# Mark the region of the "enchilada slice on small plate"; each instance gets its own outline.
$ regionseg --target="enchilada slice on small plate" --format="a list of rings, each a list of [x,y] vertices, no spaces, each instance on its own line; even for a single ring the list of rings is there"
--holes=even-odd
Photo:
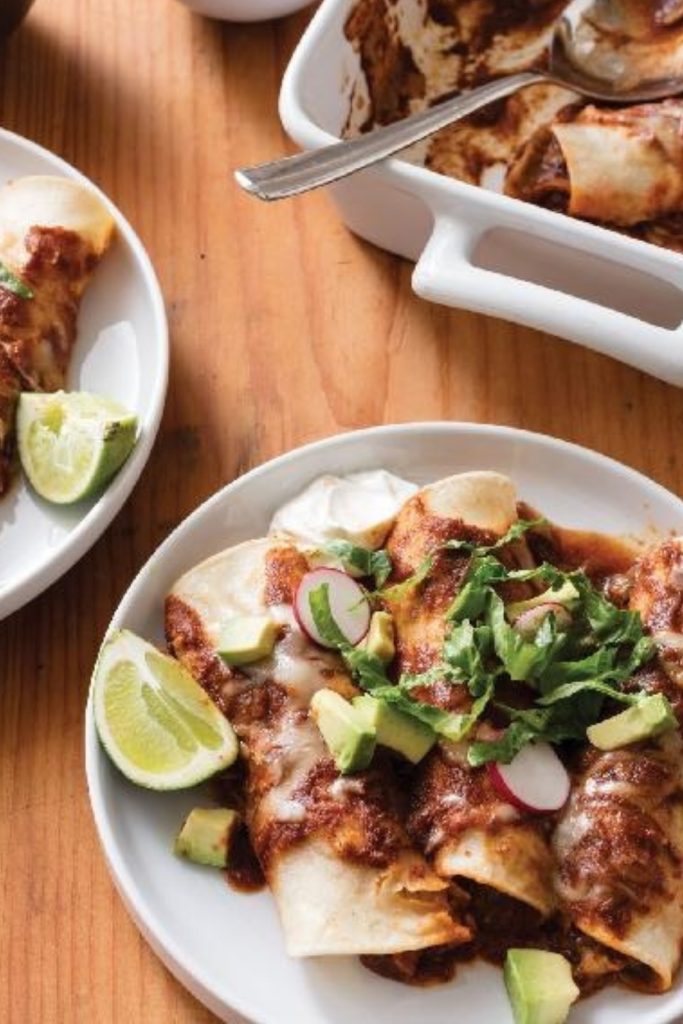
[[[653,482],[601,456],[556,440],[506,428],[452,424],[421,424],[366,430],[324,441],[279,458],[230,485],[193,514],[157,552],[132,585],[111,625],[130,629],[163,646],[165,626],[174,650],[230,715],[241,737],[248,772],[246,817],[274,895],[235,893],[218,874],[174,859],[168,848],[187,810],[208,797],[204,791],[154,794],[133,787],[114,769],[98,745],[91,707],[86,722],[87,772],[94,815],[113,876],[136,921],[164,961],[195,994],[220,1015],[234,1008],[262,1024],[343,1024],[362,1015],[386,1024],[445,1024],[455,1017],[505,1022],[512,1020],[499,970],[482,962],[459,964],[454,981],[441,986],[408,987],[365,970],[352,953],[372,952],[374,971],[396,977],[395,966],[409,975],[403,953],[454,940],[473,910],[509,946],[522,917],[545,914],[552,899],[575,916],[576,945],[603,973],[641,962],[646,988],[665,988],[672,959],[651,946],[680,943],[678,914],[660,916],[661,900],[640,893],[634,941],[620,944],[603,929],[598,935],[570,892],[546,875],[547,858],[568,878],[585,864],[554,829],[543,830],[525,815],[501,824],[509,855],[507,862],[490,838],[487,814],[468,831],[474,870],[463,869],[462,833],[437,837],[444,856],[433,858],[433,873],[454,884],[450,923],[445,920],[439,886],[424,863],[431,857],[414,822],[405,834],[400,813],[394,818],[396,776],[378,760],[362,781],[354,814],[327,817],[325,789],[302,792],[294,777],[305,760],[326,764],[319,737],[296,704],[303,688],[320,686],[309,670],[317,664],[328,687],[351,696],[354,689],[336,659],[317,648],[303,651],[306,673],[292,672],[290,649],[276,650],[265,687],[275,684],[270,716],[258,709],[259,682],[216,661],[214,629],[239,594],[238,615],[285,603],[310,554],[289,541],[265,537],[274,512],[319,476],[383,468],[420,486],[442,481],[404,504],[389,541],[398,586],[419,558],[426,534],[493,544],[519,512],[517,496],[563,526],[654,540],[683,530],[683,503]],[[683,987],[676,979],[671,989],[658,996],[613,986],[579,1003],[571,1013],[575,1024],[667,1024],[683,1013]],[[355,828],[373,800],[378,823],[398,838],[390,869],[399,882],[388,903],[377,899],[379,872],[361,858],[360,870],[344,844],[364,843],[362,829]],[[642,779],[629,791],[650,835],[656,824],[674,851],[678,843],[676,817],[669,808],[678,780],[654,799]],[[576,766],[567,819],[578,815],[586,833],[594,825],[580,816],[593,798],[590,766]],[[327,820],[327,829],[279,846],[283,809],[294,831],[302,827],[301,799],[305,813]],[[555,543],[552,534],[520,543],[507,556],[520,568]],[[458,547],[446,567],[431,577],[430,606],[438,608],[440,577],[457,590]],[[397,616],[398,649],[407,666],[412,656],[411,618]],[[419,634],[429,637],[423,657],[440,642],[437,617],[423,622]],[[419,914],[404,882],[408,860],[417,868]],[[669,754],[658,746],[650,759],[671,775]],[[663,885],[680,901],[675,871]],[[484,786],[483,810],[496,808]],[[294,959],[287,957],[278,912]],[[300,635],[285,630],[283,645]],[[420,786],[412,806],[420,813]],[[540,881],[532,866],[540,857]],[[653,921],[663,934],[653,940]]]
[[[168,370],[168,332],[161,290],[144,248],[125,218],[93,184],[62,159],[33,143],[7,131],[0,131],[0,260],[4,281],[0,318],[0,619],[10,614],[52,584],[87,551],[125,502],[149,457],[163,411]],[[14,424],[18,394],[23,390],[53,391],[60,389],[85,390],[119,402],[138,417],[139,435],[135,450],[105,492],[94,498],[59,508],[39,498],[14,471],[16,467]],[[24,280],[23,295],[15,293]]]

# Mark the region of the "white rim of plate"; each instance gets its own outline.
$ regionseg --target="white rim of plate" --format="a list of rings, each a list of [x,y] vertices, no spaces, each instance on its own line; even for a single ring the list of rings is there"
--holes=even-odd
[[[131,455],[110,485],[85,514],[53,556],[12,581],[0,595],[0,621],[18,610],[49,587],[78,562],[108,527],[129,496],[147,462],[156,439],[163,412],[168,383],[169,353],[169,330],[163,296],[154,268],[143,244],[124,215],[97,185],[65,160],[44,147],[16,133],[0,128],[0,146],[6,141],[44,159],[53,165],[55,172],[82,183],[94,191],[106,205],[114,217],[119,235],[130,248],[150,296],[155,324],[154,337],[149,340],[156,348],[158,371],[151,385],[150,410],[145,420],[141,421],[138,441]]]
[[[501,436],[510,441],[527,441],[555,451],[559,449],[580,456],[596,465],[615,469],[628,479],[642,483],[679,502],[683,510],[683,500],[644,474],[612,458],[577,444],[548,435],[504,425],[470,423],[455,421],[425,421],[372,427],[346,432],[303,445],[265,462],[237,478],[210,497],[189,514],[162,543],[135,576],[115,612],[105,634],[123,624],[140,579],[155,569],[178,539],[178,535],[209,509],[223,501],[236,489],[307,454],[326,449],[332,451],[352,438],[372,438],[400,433],[406,430],[421,431],[427,436],[432,432],[452,431],[455,436],[484,434]],[[225,1002],[216,992],[200,961],[179,947],[174,938],[158,920],[144,893],[118,853],[118,845],[110,825],[101,791],[96,780],[98,758],[107,756],[101,748],[94,724],[91,695],[89,693],[85,718],[85,766],[90,803],[104,856],[116,888],[134,922],[161,961],[182,984],[204,1005],[223,1020]],[[231,1008],[255,1024],[273,1024],[265,1018],[255,1014],[238,993],[230,991],[228,998]],[[670,1024],[671,1020],[662,1019],[661,1024]]]

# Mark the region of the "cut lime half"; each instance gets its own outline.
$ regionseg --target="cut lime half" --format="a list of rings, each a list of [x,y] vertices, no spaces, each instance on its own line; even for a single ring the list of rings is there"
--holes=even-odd
[[[111,634],[103,645],[93,674],[92,694],[95,722],[100,739],[110,757],[125,776],[138,785],[157,790],[176,790],[193,786],[232,764],[238,755],[239,745],[232,728],[201,687],[182,665],[130,631],[122,630]]]
[[[69,504],[89,497],[102,489],[125,461],[136,442],[137,418],[119,404],[109,399],[82,392],[60,392],[50,393],[23,393],[20,398],[17,416],[17,432],[21,463],[33,488],[44,498],[54,503]]]

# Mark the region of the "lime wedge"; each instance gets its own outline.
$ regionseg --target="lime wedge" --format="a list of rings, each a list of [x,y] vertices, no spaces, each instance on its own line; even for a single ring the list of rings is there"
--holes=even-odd
[[[189,788],[232,764],[238,755],[238,741],[228,721],[219,711],[205,692],[182,665],[130,631],[123,630],[112,633],[102,646],[93,675],[92,694],[95,721],[100,740],[110,757],[125,776],[138,785],[157,790],[171,790]]]
[[[17,432],[21,463],[33,487],[44,498],[57,504],[69,504],[86,498],[101,490],[126,460],[136,441],[137,418],[115,401],[82,392],[67,393],[60,391],[51,394],[23,393],[20,398],[17,416]]]

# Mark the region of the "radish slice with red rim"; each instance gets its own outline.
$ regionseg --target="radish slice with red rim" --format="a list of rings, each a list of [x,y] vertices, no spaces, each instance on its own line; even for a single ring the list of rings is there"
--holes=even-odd
[[[311,609],[309,598],[311,593],[323,585],[327,585],[331,613],[338,628],[351,645],[359,643],[364,637],[369,629],[371,614],[369,603],[363,590],[353,578],[340,570],[329,568],[319,568],[307,573],[301,580],[294,599],[294,614],[301,629],[308,637],[318,644],[325,647],[336,646],[328,642],[318,632]]]
[[[510,764],[491,763],[487,766],[492,783],[501,797],[520,810],[533,813],[547,813],[559,810],[565,805],[570,793],[570,778],[555,750],[546,742],[526,745],[515,757]]]

